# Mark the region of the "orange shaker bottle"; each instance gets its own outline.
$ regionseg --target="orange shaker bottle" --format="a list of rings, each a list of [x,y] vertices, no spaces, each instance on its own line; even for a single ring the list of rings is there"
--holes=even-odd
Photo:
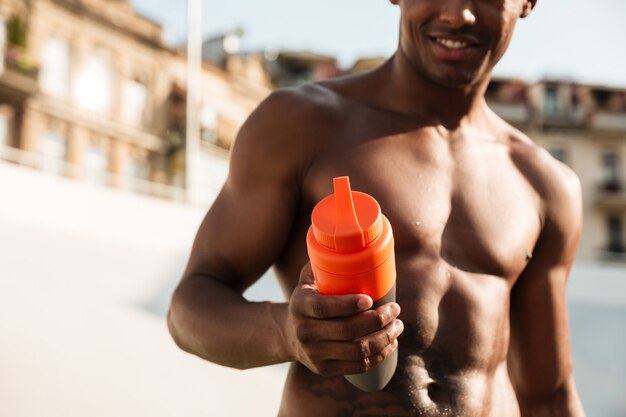
[[[395,300],[395,283],[396,277],[393,234],[389,221],[381,212],[378,202],[368,194],[351,191],[348,176],[333,178],[334,193],[321,200],[315,207],[312,213],[312,224],[307,233],[307,249],[317,287],[321,294],[334,295],[357,293],[369,295],[374,301],[373,308]],[[397,349],[385,361],[364,373],[344,376],[348,381],[361,390],[371,392],[380,390],[385,387],[395,372],[397,361]]]

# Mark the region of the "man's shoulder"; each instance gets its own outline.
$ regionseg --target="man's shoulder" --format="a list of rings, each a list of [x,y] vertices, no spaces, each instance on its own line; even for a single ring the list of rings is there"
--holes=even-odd
[[[514,129],[510,134],[511,154],[514,160],[533,173],[537,180],[549,187],[554,181],[554,185],[567,187],[576,186],[578,182],[578,177],[571,168],[551,155],[545,148],[537,144],[525,134]]]
[[[334,133],[339,131],[348,118],[346,117],[359,103],[349,93],[360,86],[360,76],[348,76],[335,79],[309,83],[298,86],[279,88],[270,93],[254,110],[243,125],[236,141],[248,141],[240,137],[253,137],[258,144],[259,137],[263,137],[264,142],[269,141],[281,146],[297,143],[299,147],[304,143],[318,142],[324,138],[332,137]]]
[[[568,208],[573,209],[578,206],[581,196],[581,190],[579,178],[571,168],[551,155],[547,150],[533,141],[525,134],[513,128],[509,134],[510,152],[512,160],[521,172],[537,192],[540,198],[548,216],[552,213],[557,213]]]
[[[287,170],[298,171],[302,169],[316,152],[320,145],[345,121],[343,104],[340,95],[325,85],[318,83],[310,83],[305,85],[277,89],[264,99],[248,117],[241,127],[234,142],[231,158],[231,163],[237,164],[243,160],[245,165],[265,165],[280,160],[281,166]]]
[[[292,87],[286,87],[275,90],[262,102],[252,114],[251,117],[261,115],[265,118],[281,122],[281,124],[289,124],[293,123],[298,124],[308,121],[314,121],[320,118],[326,118],[331,117],[340,113],[342,109],[341,97],[334,89],[323,83],[308,83],[303,85]]]
[[[273,111],[277,109],[289,111],[291,113],[313,116],[321,116],[325,117],[344,114],[350,106],[363,104],[359,93],[371,88],[374,83],[375,71],[348,75],[312,82],[292,87],[286,87],[275,90],[263,101],[257,110],[266,110]]]
[[[336,111],[335,98],[331,92],[321,86],[313,84],[309,84],[301,86],[281,88],[273,91],[252,111],[240,129],[237,141],[252,136],[257,142],[259,137],[264,137],[263,141],[282,141],[282,138],[288,138],[297,132],[299,137],[306,132],[306,127],[314,124],[324,118],[329,119]]]

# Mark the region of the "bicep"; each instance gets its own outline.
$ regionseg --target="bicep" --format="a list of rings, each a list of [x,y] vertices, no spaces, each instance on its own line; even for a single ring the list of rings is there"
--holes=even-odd
[[[526,275],[522,276],[514,288],[511,297],[511,323],[510,370],[518,392],[524,397],[530,399],[539,399],[554,392],[571,373],[571,360],[565,289],[568,270],[565,266],[556,266],[547,270],[541,271],[531,278]],[[529,268],[526,274],[532,274],[535,268]]]
[[[511,322],[511,339],[509,359],[509,369],[518,394],[529,401],[539,401],[549,397],[566,384],[571,376],[572,370],[566,298],[566,285],[578,244],[581,225],[580,193],[578,184],[576,179],[560,189],[551,198],[542,232],[533,252],[533,257],[512,289],[510,318]]]
[[[191,276],[210,276],[242,292],[262,275],[278,258],[290,234],[300,199],[299,186],[300,170],[302,166],[302,154],[294,143],[294,139],[287,126],[277,123],[275,114],[281,114],[280,108],[285,106],[285,97],[271,97],[252,114],[239,133],[234,145],[228,177],[224,186],[203,221],[197,234],[184,278]]]
[[[242,292],[265,272],[278,257],[289,234],[295,209],[294,197],[290,191],[276,184],[258,184],[258,186],[242,187],[227,182],[203,220],[195,239],[186,274],[204,275],[219,279]]]

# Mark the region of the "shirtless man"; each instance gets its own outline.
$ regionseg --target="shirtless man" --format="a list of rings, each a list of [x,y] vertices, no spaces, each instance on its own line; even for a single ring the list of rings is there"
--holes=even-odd
[[[292,361],[279,414],[284,417],[461,416],[584,416],[573,379],[565,296],[566,280],[575,255],[581,224],[580,186],[574,174],[489,110],[483,97],[493,68],[505,51],[518,18],[529,15],[535,0],[390,0],[401,9],[399,50],[382,66],[365,74],[276,91],[251,115],[241,130],[233,150],[229,178],[199,229],[187,269],[173,297],[168,319],[171,334],[182,349],[218,364],[242,369]],[[397,301],[371,310],[372,300],[367,295],[323,296],[316,291],[307,257],[305,236],[314,204],[332,192],[332,177],[349,175],[353,188],[376,197],[394,230],[397,271]],[[388,357],[397,348],[399,355],[398,368],[390,384],[380,392],[365,393],[350,385],[341,375],[365,371]],[[241,294],[273,264],[288,303],[248,302]]]

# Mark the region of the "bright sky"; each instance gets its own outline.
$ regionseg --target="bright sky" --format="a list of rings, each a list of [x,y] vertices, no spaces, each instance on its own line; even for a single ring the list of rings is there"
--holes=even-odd
[[[203,1],[203,25],[205,34],[210,35],[237,26],[245,30],[242,46],[244,50],[261,50],[267,47],[291,49],[307,49],[338,57],[343,66],[349,66],[358,56],[391,55],[397,44],[398,9],[386,0],[317,0],[313,1],[283,0],[223,0],[219,1]],[[530,17],[520,21],[508,52],[496,68],[496,75],[521,77],[530,81],[546,77],[574,80],[582,82],[626,87],[626,0],[539,0],[536,9]],[[137,11],[164,24],[167,41],[179,41],[185,38],[186,22],[186,1],[174,2],[170,0],[131,0]]]

